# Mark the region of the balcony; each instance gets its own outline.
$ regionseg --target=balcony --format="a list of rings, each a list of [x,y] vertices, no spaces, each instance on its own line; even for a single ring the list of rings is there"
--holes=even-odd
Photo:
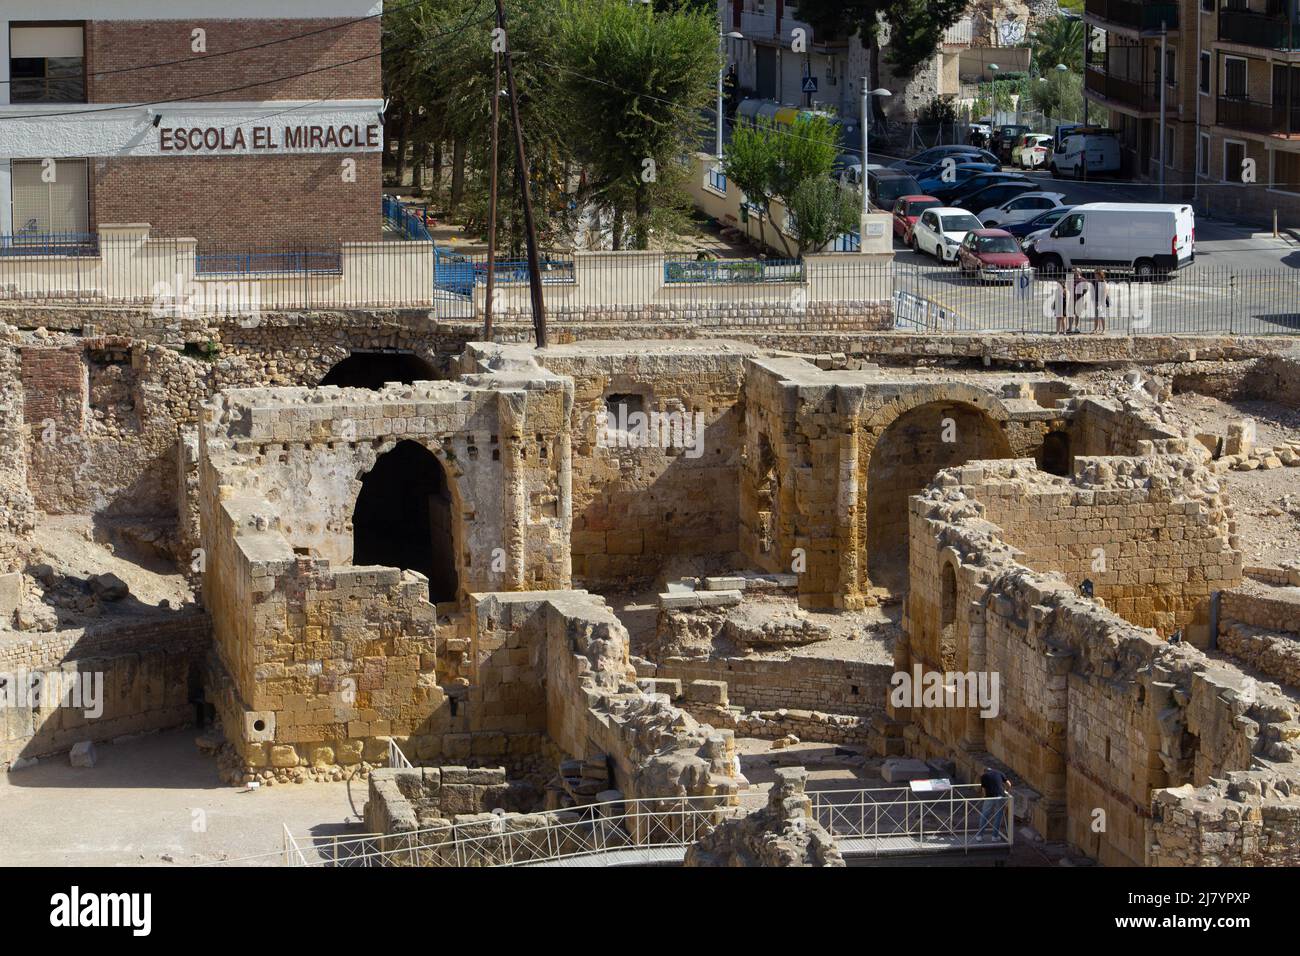
[[[1289,135],[1300,132],[1300,104],[1294,104],[1289,110],[1285,103],[1271,103],[1219,96],[1217,100],[1217,125],[1231,129],[1264,134]]]
[[[1292,23],[1284,13],[1263,13],[1254,11],[1222,9],[1219,14],[1218,33],[1219,40],[1272,50],[1300,50],[1300,25]]]
[[[1116,26],[1140,32],[1159,32],[1163,23],[1169,31],[1176,31],[1179,26],[1179,3],[1146,3],[1133,0],[1087,0],[1085,9],[1089,16]]]
[[[1097,69],[1090,67],[1085,70],[1085,84],[1087,92],[1107,102],[1141,112],[1158,112],[1160,104],[1159,84],[1155,82],[1146,82],[1114,76]],[[1169,102],[1173,102],[1173,95],[1171,90]]]

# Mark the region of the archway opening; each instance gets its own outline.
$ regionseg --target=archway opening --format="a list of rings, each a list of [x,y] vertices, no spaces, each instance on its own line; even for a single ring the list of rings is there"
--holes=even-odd
[[[451,491],[444,468],[432,452],[419,443],[407,439],[379,458],[370,472],[364,476],[353,514],[353,563],[360,566],[377,565],[416,571],[428,577],[431,602],[455,600],[459,581],[456,568]]]
[[[323,386],[329,385],[377,390],[390,382],[409,384],[416,381],[426,381],[435,379],[435,371],[430,364],[413,353],[397,351],[356,351],[332,367],[319,384]]]
[[[1072,474],[1072,459],[1069,434],[1065,432],[1058,430],[1048,433],[1044,438],[1038,461],[1040,469],[1048,473],[1059,476],[1067,477]]]
[[[897,593],[907,589],[909,578],[909,498],[927,488],[939,471],[973,460],[1011,458],[1009,442],[998,424],[979,408],[959,402],[933,402],[911,409],[894,420],[880,436],[870,454],[866,484],[867,548],[867,571],[871,583]]]

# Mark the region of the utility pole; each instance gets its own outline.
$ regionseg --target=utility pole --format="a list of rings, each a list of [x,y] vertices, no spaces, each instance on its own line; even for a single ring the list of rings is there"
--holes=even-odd
[[[517,93],[509,44],[507,39],[504,54],[508,90],[515,141],[516,154],[526,236],[527,255],[530,277],[530,289],[534,320],[536,347],[545,348],[547,344],[545,312],[529,178],[529,173],[519,113]],[[502,0],[496,0],[497,19],[500,27],[504,32],[506,21]]]
[[[1160,67],[1158,72],[1160,85],[1159,106],[1159,153],[1158,164],[1160,195],[1161,201],[1165,202],[1166,117],[1167,55],[1167,21],[1162,21],[1161,30]]]
[[[491,152],[489,218],[485,310],[484,341],[491,342],[493,333],[493,314],[495,285],[499,158],[499,111],[501,60],[500,53],[494,51],[494,73],[491,94]],[[497,27],[501,28],[502,24],[498,10]]]

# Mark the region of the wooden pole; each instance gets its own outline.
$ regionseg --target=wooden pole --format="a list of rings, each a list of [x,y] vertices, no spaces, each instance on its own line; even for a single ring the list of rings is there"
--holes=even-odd
[[[507,40],[504,57],[516,151],[516,158],[521,186],[521,193],[526,239],[536,343],[539,349],[547,346],[545,312],[529,179],[529,173],[519,113],[517,91],[513,71],[512,58]],[[498,23],[505,29],[505,15],[502,0],[496,0]]]
[[[499,157],[499,110],[501,59],[499,53],[494,53],[494,73],[491,94],[491,144],[490,189],[486,289],[485,308],[484,341],[491,342],[493,334],[493,315],[495,284]],[[498,28],[502,23],[498,17]]]

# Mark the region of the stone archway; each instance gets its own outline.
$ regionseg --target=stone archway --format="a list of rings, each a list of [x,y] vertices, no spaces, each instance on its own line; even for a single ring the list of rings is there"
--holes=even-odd
[[[377,390],[389,382],[411,383],[417,381],[428,381],[437,379],[432,365],[412,352],[400,351],[368,351],[358,350],[334,365],[319,383],[322,387],[329,385]]]
[[[1039,456],[1038,465],[1040,469],[1052,475],[1068,477],[1073,473],[1073,457],[1069,433],[1062,430],[1055,430],[1045,434]]]
[[[909,577],[909,498],[928,486],[939,471],[972,460],[1014,458],[1008,439],[997,421],[985,410],[963,401],[939,400],[914,406],[898,415],[880,434],[870,450],[865,488],[866,544],[866,570],[870,583],[897,593],[907,589]]]
[[[373,468],[362,477],[362,486],[355,503],[353,515],[353,563],[360,566],[379,565],[417,571],[429,579],[430,602],[455,601],[458,590],[454,497],[446,470],[433,453],[417,441],[405,440],[378,457]]]

